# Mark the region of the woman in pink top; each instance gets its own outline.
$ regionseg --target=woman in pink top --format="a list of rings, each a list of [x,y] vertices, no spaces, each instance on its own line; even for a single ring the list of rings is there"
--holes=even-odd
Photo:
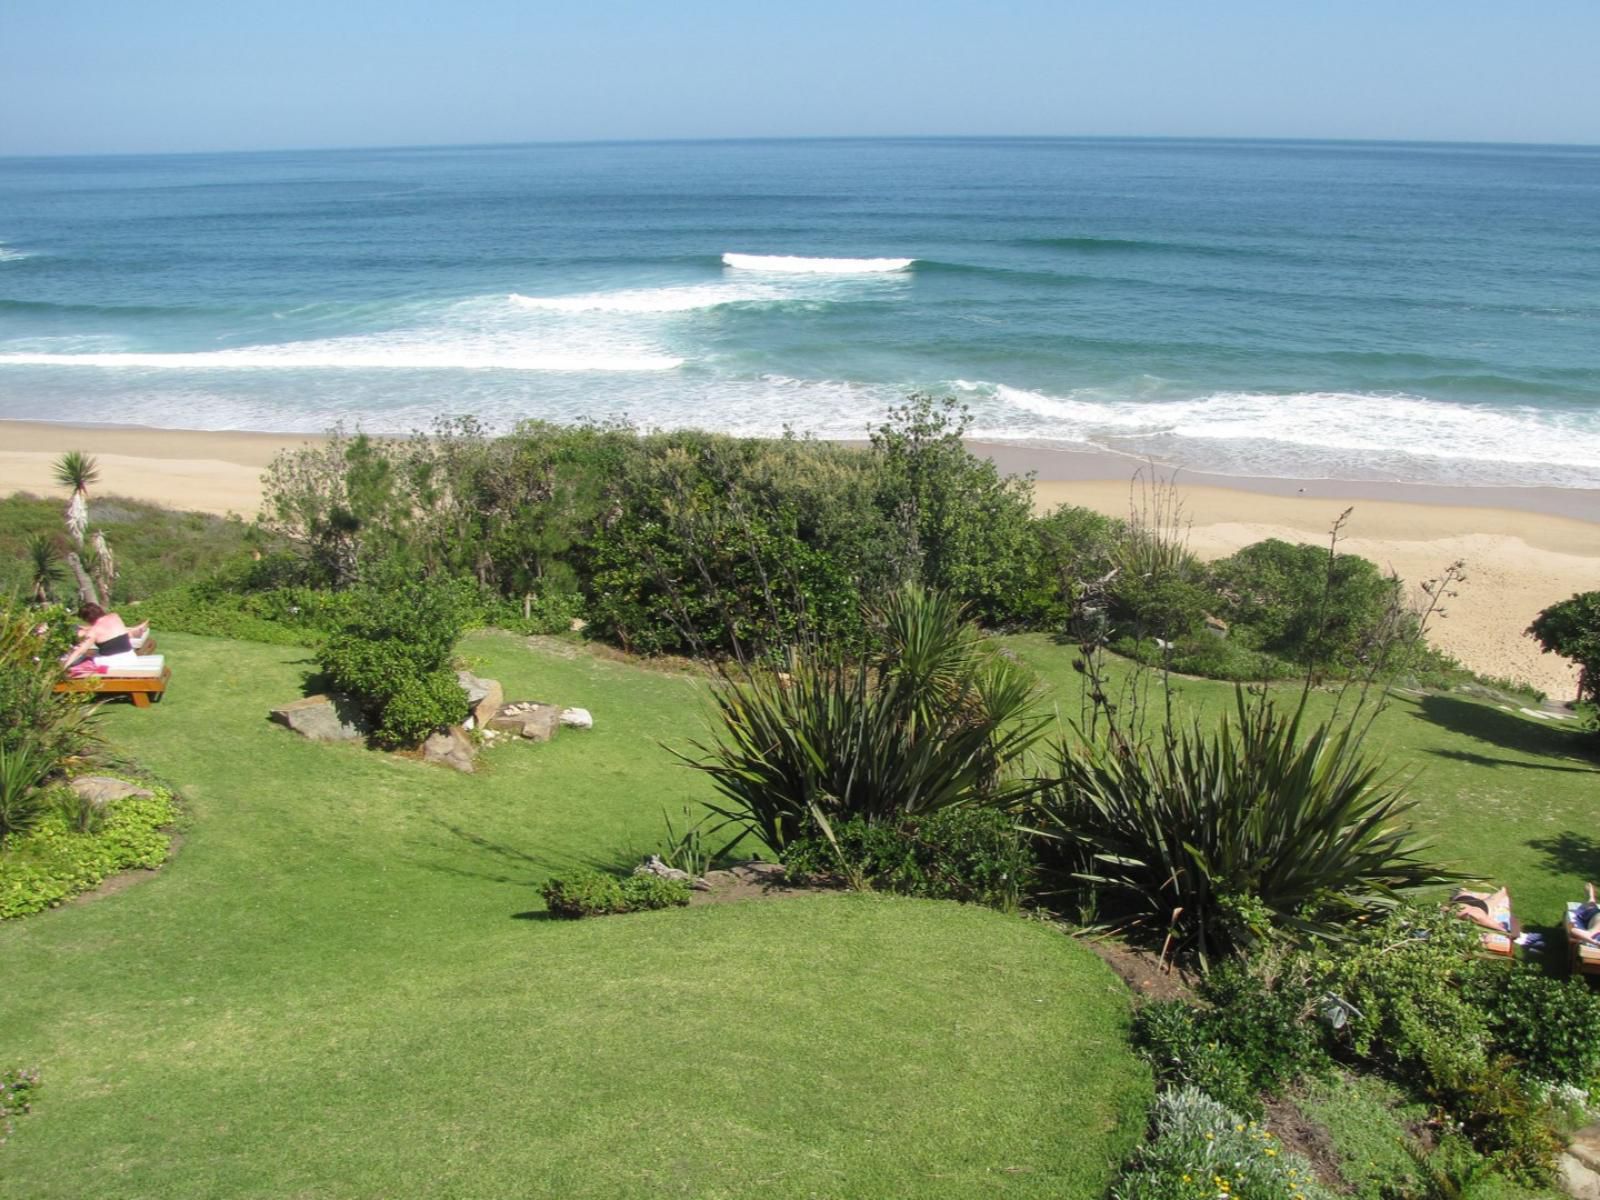
[[[87,603],[78,612],[85,624],[78,629],[79,642],[63,658],[63,664],[69,667],[88,657],[97,665],[119,665],[135,659],[134,638],[142,639],[148,630],[148,621],[130,629],[117,613],[108,613],[96,603]]]

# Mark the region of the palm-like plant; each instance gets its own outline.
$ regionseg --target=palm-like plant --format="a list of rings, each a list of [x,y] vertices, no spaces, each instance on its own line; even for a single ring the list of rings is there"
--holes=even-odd
[[[15,835],[28,832],[38,822],[44,811],[44,803],[38,786],[55,766],[54,757],[34,742],[24,741],[8,747],[0,743],[0,844]]]
[[[99,480],[99,470],[97,462],[93,457],[80,451],[73,450],[64,453],[53,463],[53,473],[58,483],[70,489],[72,494],[66,512],[66,523],[74,541],[81,545],[87,532],[88,521],[87,498],[88,488]]]
[[[874,820],[928,813],[963,803],[1007,804],[1021,797],[1026,786],[1008,770],[1039,734],[1043,719],[1029,715],[1037,687],[1024,668],[992,651],[955,602],[940,593],[908,588],[873,615],[882,635],[882,650],[854,660],[815,649],[794,655],[787,673],[749,671],[725,675],[713,696],[720,735],[711,745],[696,744],[700,758],[684,760],[711,776],[725,803],[714,809],[779,853],[796,835],[854,815]]]
[[[1037,803],[1043,832],[1055,840],[1061,865],[1074,883],[1091,886],[1124,923],[1171,935],[1176,949],[1193,950],[1203,962],[1270,936],[1339,939],[1356,920],[1390,909],[1411,892],[1458,878],[1425,859],[1403,820],[1413,806],[1393,777],[1384,778],[1361,749],[1362,727],[1324,723],[1303,734],[1304,706],[1284,716],[1266,698],[1252,704],[1238,691],[1235,717],[1212,730],[1167,728],[1153,746],[1117,736],[1061,744],[1056,777],[1042,788]]]
[[[64,574],[55,540],[45,534],[36,534],[29,537],[26,544],[33,597],[36,603],[44,604],[49,602],[51,590],[63,578]]]

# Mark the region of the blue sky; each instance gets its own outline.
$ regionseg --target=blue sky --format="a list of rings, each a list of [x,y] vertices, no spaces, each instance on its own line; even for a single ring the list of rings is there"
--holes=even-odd
[[[1478,0],[1185,0],[990,0],[806,0],[800,3],[459,0],[283,0],[245,5],[231,0],[4,0],[0,19],[0,154],[128,152],[637,138],[995,134],[1375,138],[1600,143],[1600,1],[1552,0],[1530,6]]]

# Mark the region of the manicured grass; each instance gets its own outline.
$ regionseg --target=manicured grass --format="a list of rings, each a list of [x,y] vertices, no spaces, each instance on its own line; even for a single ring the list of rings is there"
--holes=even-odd
[[[1526,929],[1542,929],[1557,948],[1548,957],[1564,972],[1565,942],[1560,927],[1566,901],[1582,898],[1584,880],[1600,881],[1600,762],[1593,737],[1566,723],[1547,722],[1520,714],[1520,703],[1507,706],[1461,694],[1395,695],[1373,726],[1366,748],[1388,768],[1410,779],[1409,793],[1420,802],[1414,817],[1419,832],[1433,841],[1435,855],[1479,879],[1510,885],[1516,912]],[[1045,678],[1064,723],[1080,717],[1081,677],[1072,668],[1075,650],[1041,634],[1008,638],[1006,643]],[[1211,721],[1233,707],[1234,686],[1206,680],[1174,679],[1175,713],[1183,720],[1194,714]],[[1324,718],[1333,708],[1333,693],[1317,692],[1308,703],[1312,719]],[[1145,699],[1150,723],[1161,721],[1160,691],[1152,690]],[[1298,699],[1299,685],[1283,684],[1272,689],[1282,703],[1292,705]],[[1128,667],[1113,661],[1111,674],[1118,683],[1127,678]]]
[[[1126,1047],[1127,992],[1090,953],[1047,927],[959,905],[849,895],[734,904],[574,923],[545,920],[536,885],[577,864],[612,865],[658,844],[662,817],[706,796],[704,782],[660,748],[701,734],[697,683],[578,652],[569,658],[499,634],[472,637],[465,649],[515,697],[579,704],[595,712],[596,730],[490,751],[486,773],[470,777],[353,747],[306,744],[265,720],[270,705],[295,697],[313,665],[301,650],[162,634],[176,677],[161,706],[107,709],[105,732],[187,797],[183,850],[160,874],[114,896],[0,926],[0,1062],[43,1068],[39,1103],[0,1152],[0,1192],[37,1197],[975,1196],[1099,1197],[1121,1152],[1140,1134],[1149,1081]]]

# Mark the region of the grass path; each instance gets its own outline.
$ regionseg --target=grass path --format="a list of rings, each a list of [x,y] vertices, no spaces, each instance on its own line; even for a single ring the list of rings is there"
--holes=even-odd
[[[1138,1131],[1147,1082],[1125,1047],[1126,992],[1088,952],[1041,926],[958,905],[852,896],[728,905],[574,924],[543,920],[536,884],[580,862],[610,863],[656,845],[661,815],[701,796],[703,783],[659,748],[699,732],[699,702],[692,681],[591,657],[533,653],[512,637],[476,636],[466,648],[513,696],[581,704],[596,713],[595,731],[490,752],[488,771],[472,778],[351,747],[305,744],[265,721],[268,706],[296,696],[309,663],[294,650],[163,634],[177,674],[167,701],[152,710],[108,709],[107,735],[178,788],[190,804],[183,852],[158,875],[111,897],[0,926],[0,1061],[43,1067],[46,1089],[0,1154],[0,1194],[36,1197],[978,1196],[1098,1197],[1113,1159]]]

